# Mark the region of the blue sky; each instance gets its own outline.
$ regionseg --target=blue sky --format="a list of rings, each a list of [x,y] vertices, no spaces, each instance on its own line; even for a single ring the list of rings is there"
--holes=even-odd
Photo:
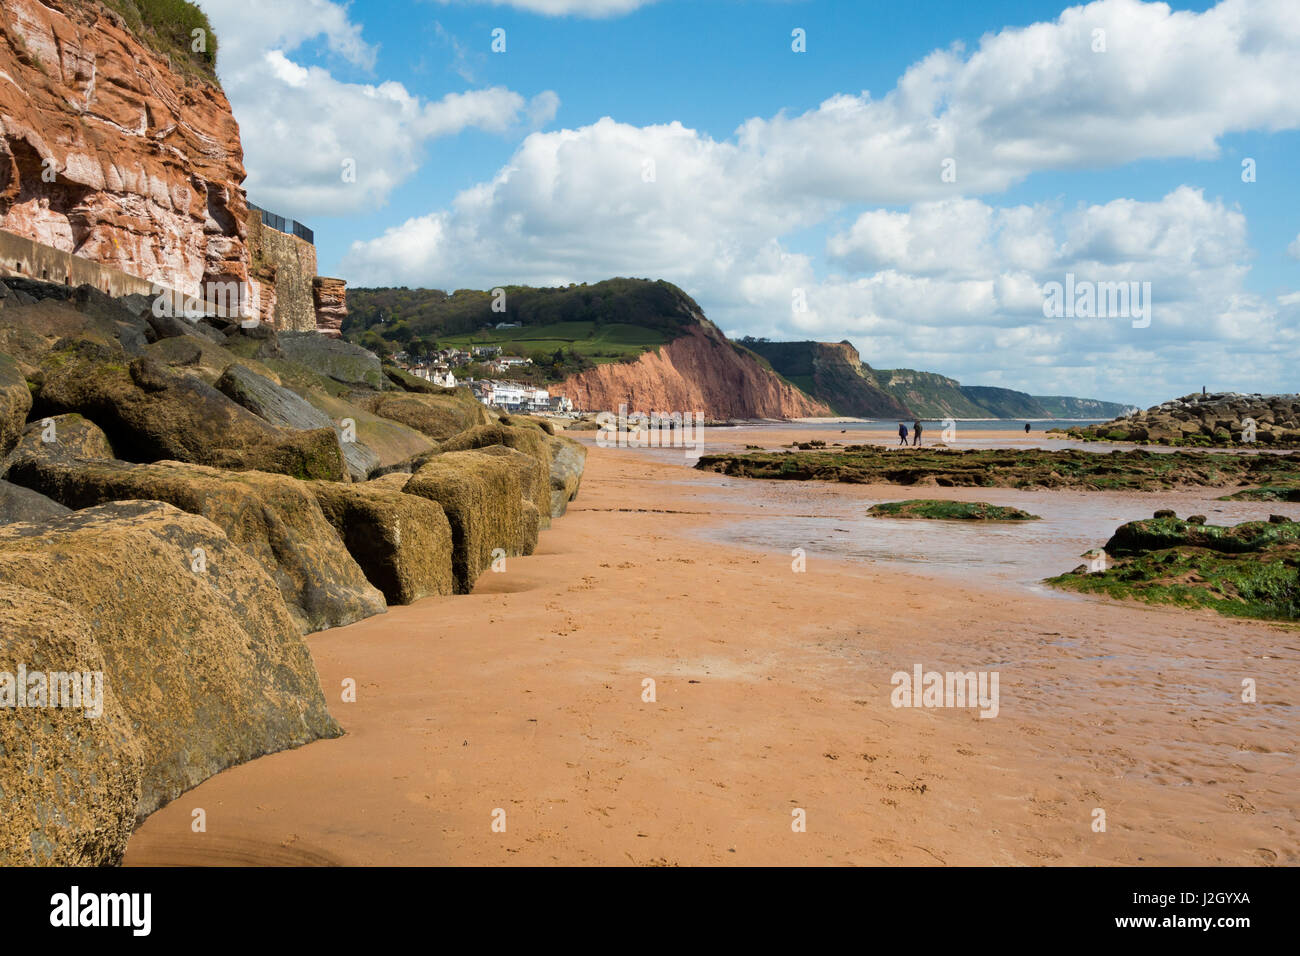
[[[910,366],[943,372],[966,382],[1149,403],[1201,387],[1295,392],[1296,319],[1300,317],[1300,104],[1300,6],[1288,0],[1241,0],[1164,4],[1106,0],[1078,8],[1033,0],[886,3],[588,0],[331,2],[327,0],[202,0],[222,43],[218,68],[243,132],[250,198],[315,228],[321,271],[360,284],[459,287],[596,280],[611,275],[641,275],[678,282],[728,333],[852,341],[876,367]],[[1042,288],[1068,271],[1085,280],[1151,282],[1151,324],[1102,315],[1064,321],[1042,315]],[[793,29],[806,32],[806,53],[791,50]],[[939,165],[953,159],[956,181],[941,181]],[[1256,181],[1242,182],[1244,158],[1255,161]],[[491,50],[496,29],[505,30],[505,52]]]

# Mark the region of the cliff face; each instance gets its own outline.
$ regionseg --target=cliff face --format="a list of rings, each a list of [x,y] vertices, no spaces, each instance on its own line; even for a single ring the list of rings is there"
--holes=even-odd
[[[549,388],[552,393],[569,397],[578,409],[616,411],[621,403],[631,411],[647,412],[700,411],[708,418],[792,418],[830,415],[830,409],[780,379],[752,356],[728,341],[713,325],[702,318],[682,335],[654,351],[643,353],[635,362],[606,364],[585,371]]]
[[[838,415],[871,418],[906,417],[911,413],[905,405],[878,385],[869,366],[865,365],[856,349],[847,341],[837,343],[805,342],[759,342],[746,340],[745,344],[770,362],[775,369],[814,398],[824,403]]]
[[[249,257],[245,241],[242,148],[230,105],[218,87],[171,70],[167,60],[144,46],[117,15],[93,0],[5,0],[0,9],[0,228],[188,294],[200,294],[203,281],[247,282]]]
[[[987,418],[993,416],[963,392],[963,388],[958,381],[936,373],[904,369],[875,370],[874,374],[881,387],[903,404],[917,416],[932,419],[959,418]]]

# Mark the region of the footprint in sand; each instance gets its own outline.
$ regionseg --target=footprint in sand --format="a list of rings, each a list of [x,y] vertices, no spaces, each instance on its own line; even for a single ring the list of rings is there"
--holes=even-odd
[[[1257,812],[1255,807],[1244,797],[1238,794],[1228,794],[1225,799],[1231,809],[1240,813],[1253,813]]]

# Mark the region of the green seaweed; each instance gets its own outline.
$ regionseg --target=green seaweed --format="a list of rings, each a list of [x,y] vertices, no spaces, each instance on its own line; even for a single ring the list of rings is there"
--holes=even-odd
[[[1014,521],[1041,520],[1038,516],[1013,507],[995,505],[985,502],[970,502],[933,499],[912,499],[896,502],[885,502],[874,505],[867,512],[870,516],[907,519],[956,520],[979,521]]]
[[[1120,527],[1104,548],[1116,561],[1109,569],[1090,573],[1085,566],[1045,580],[1051,586],[1156,604],[1209,608],[1227,616],[1286,621],[1300,620],[1300,524],[1283,518],[1265,522],[1246,522],[1233,526],[1213,526],[1167,517],[1129,523]]]
[[[1101,453],[1080,450],[1006,449],[887,449],[873,445],[851,445],[842,449],[714,454],[700,457],[697,468],[741,477],[914,485],[922,482],[944,487],[1070,488],[1084,490],[1125,490],[1152,491],[1183,487],[1260,486],[1300,482],[1300,453],[1277,455],[1240,455],[1227,452],[1180,452],[1154,453],[1139,449]]]

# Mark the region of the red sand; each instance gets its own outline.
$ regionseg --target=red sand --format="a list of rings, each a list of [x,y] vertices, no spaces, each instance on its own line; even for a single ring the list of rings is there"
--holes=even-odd
[[[1224,619],[1210,613],[1032,593],[1018,586],[962,582],[808,556],[807,573],[792,573],[790,556],[712,544],[691,533],[708,522],[739,520],[795,492],[789,484],[750,482],[723,493],[718,478],[632,452],[592,448],[581,497],[543,538],[537,554],[482,577],[473,596],[432,599],[308,639],[331,707],[348,736],[266,757],[217,775],[150,817],[130,841],[127,864],[1286,864],[1300,863],[1295,703],[1300,689],[1300,634],[1294,628]],[[996,670],[1000,676],[1000,714],[984,720],[972,709],[895,709],[889,677],[918,663],[928,670]],[[855,491],[805,484],[809,502]],[[1258,703],[1240,701],[1243,677],[1258,681]],[[191,833],[191,811],[206,809],[207,833]],[[358,702],[339,700],[345,677],[357,681]],[[806,810],[807,832],[792,832],[793,809]],[[656,680],[657,702],[641,701],[646,677]],[[1106,811],[1106,832],[1093,832],[1094,809]],[[505,833],[491,829],[496,809],[505,810]]]

